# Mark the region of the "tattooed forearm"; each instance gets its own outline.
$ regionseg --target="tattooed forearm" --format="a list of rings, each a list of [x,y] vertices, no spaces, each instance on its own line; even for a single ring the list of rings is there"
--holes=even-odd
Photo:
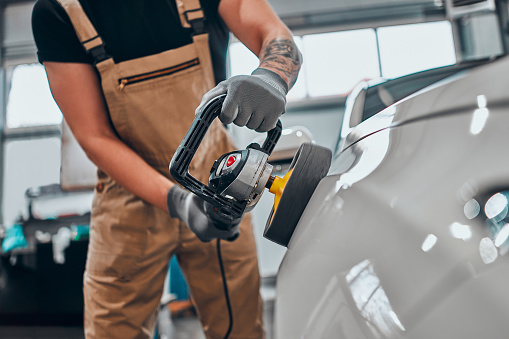
[[[262,46],[262,51],[260,57],[260,67],[266,68],[274,71],[281,75],[287,82],[290,88],[293,86],[297,78],[302,62],[302,57],[300,52],[293,41],[287,38],[276,38]]]

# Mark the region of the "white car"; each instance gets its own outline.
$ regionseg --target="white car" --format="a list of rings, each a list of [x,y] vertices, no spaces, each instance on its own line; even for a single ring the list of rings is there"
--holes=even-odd
[[[335,154],[328,175],[321,180],[294,231],[278,273],[274,325],[276,339],[365,338],[480,339],[509,337],[509,202],[509,58],[505,57],[476,67],[461,70],[396,102],[351,129]]]

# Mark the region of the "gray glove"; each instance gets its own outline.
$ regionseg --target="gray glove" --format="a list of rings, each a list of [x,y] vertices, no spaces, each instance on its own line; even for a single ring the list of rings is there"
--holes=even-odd
[[[239,224],[241,219],[233,220],[221,214],[212,206],[197,196],[182,188],[175,184],[169,191],[167,197],[167,204],[169,213],[171,217],[176,218],[184,222],[195,235],[203,242],[208,242],[216,238],[225,239],[229,241],[235,240],[239,234]]]
[[[285,112],[286,98],[288,90],[288,86],[284,79],[276,73],[267,69],[262,68],[258,68],[250,75],[241,75],[232,77],[220,83],[214,88],[204,95],[200,104],[196,110],[196,115],[200,112],[203,106],[211,100],[216,97],[223,94],[227,94],[223,104],[219,119],[225,124],[233,123],[239,126],[246,126],[259,132],[267,132],[275,127],[280,116]]]

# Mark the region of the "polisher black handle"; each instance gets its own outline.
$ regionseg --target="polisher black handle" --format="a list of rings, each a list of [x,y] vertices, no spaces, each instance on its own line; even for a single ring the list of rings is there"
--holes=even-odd
[[[192,160],[208,130],[215,118],[219,116],[226,95],[224,94],[213,99],[206,104],[195,118],[191,126],[174,155],[169,166],[170,173],[177,182],[190,191],[197,195],[217,208],[225,215],[229,215],[234,219],[241,217],[244,213],[248,201],[237,201],[227,198],[215,193],[212,189],[195,178],[189,172],[189,167]],[[281,135],[282,129],[282,125],[279,120],[276,127],[267,133],[267,137],[263,145],[259,149],[270,155]]]

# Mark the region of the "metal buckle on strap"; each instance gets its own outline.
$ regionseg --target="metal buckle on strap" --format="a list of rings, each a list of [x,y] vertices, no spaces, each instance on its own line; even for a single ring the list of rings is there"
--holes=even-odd
[[[94,60],[94,64],[97,64],[111,57],[106,52],[104,44],[102,44],[92,48],[89,50],[88,51],[92,56]]]
[[[201,11],[203,12],[204,11],[200,8],[198,9],[190,10],[186,11],[183,13],[187,22],[190,24],[194,35],[197,35],[206,33],[205,23],[206,19],[204,15],[200,18],[194,19],[190,19],[189,14],[190,13]]]

